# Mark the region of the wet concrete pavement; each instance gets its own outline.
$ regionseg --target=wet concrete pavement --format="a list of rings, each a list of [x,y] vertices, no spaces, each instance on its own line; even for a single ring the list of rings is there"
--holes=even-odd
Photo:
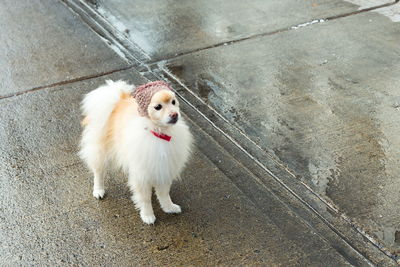
[[[100,28],[111,29],[101,21],[96,26],[86,12],[97,11],[81,2],[64,1],[74,10],[70,10],[59,1],[40,1],[36,4],[21,0],[17,4],[7,1],[0,3],[1,23],[9,26],[0,30],[3,48],[0,52],[0,65],[3,70],[0,81],[0,265],[5,266],[27,265],[48,266],[68,265],[101,266],[187,266],[243,265],[248,266],[329,266],[365,265],[392,266],[396,262],[385,254],[394,253],[395,243],[375,234],[390,250],[380,249],[340,214],[343,210],[373,234],[392,223],[394,230],[386,231],[390,237],[395,230],[396,212],[376,213],[377,208],[394,208],[396,184],[395,170],[396,150],[394,131],[397,127],[395,113],[388,119],[384,116],[397,108],[395,93],[396,81],[398,28],[388,19],[377,13],[357,14],[365,17],[362,31],[346,42],[353,47],[346,50],[343,43],[313,38],[317,35],[348,37],[345,33],[335,32],[336,27],[350,28],[359,21],[352,22],[353,17],[304,28],[196,52],[188,52],[229,39],[261,33],[266,29],[274,30],[313,16],[334,16],[356,11],[358,6],[343,2],[316,1],[309,4],[312,9],[296,19],[292,14],[285,20],[278,20],[278,11],[289,5],[289,1],[263,6],[261,2],[248,6],[238,3],[236,11],[232,6],[219,2],[211,3],[220,8],[218,12],[205,2],[198,6],[172,4],[169,10],[148,2],[142,4],[142,12],[156,12],[164,14],[156,24],[145,22],[152,16],[134,15],[143,27],[123,29],[115,17],[109,20],[119,29],[104,35]],[[108,79],[122,79],[137,84],[160,78],[170,79],[182,99],[182,107],[196,139],[196,149],[181,182],[174,186],[172,196],[183,208],[183,214],[175,216],[163,214],[155,204],[158,222],[153,228],[143,225],[129,198],[125,175],[110,171],[107,183],[109,195],[101,202],[91,197],[91,175],[77,156],[80,128],[79,104],[83,95]],[[157,23],[173,28],[175,23],[168,23],[168,10],[178,14],[188,9],[192,10],[185,23],[189,24],[190,18],[207,18],[203,12],[210,10],[216,21],[225,17],[228,24],[240,17],[236,32],[223,38],[201,34],[202,29],[186,40],[187,33],[175,33],[186,38],[173,40],[154,39]],[[365,181],[356,193],[372,196],[378,191],[365,191],[375,183],[367,170],[383,177],[375,190],[392,194],[383,199],[374,197],[369,209],[360,206],[361,201],[347,199],[355,194],[350,187],[357,186],[346,176]],[[298,181],[303,181],[319,194],[338,205],[339,212],[325,203]],[[257,15],[248,22],[245,17],[258,10],[261,19],[275,13],[274,18],[257,27]],[[375,29],[370,43],[354,47],[370,29]],[[338,159],[337,154],[343,159],[335,165],[337,172],[325,173],[325,164]],[[125,2],[110,1],[114,11],[133,8]],[[177,53],[189,53],[185,56],[149,64]],[[257,145],[257,151],[245,150],[248,140]],[[386,224],[371,225],[378,218],[374,214],[380,214]],[[366,80],[364,73],[372,70],[379,74]],[[267,169],[269,162],[289,165]],[[288,54],[289,44],[297,43],[297,50]],[[384,151],[373,149],[387,139]],[[136,36],[146,41],[153,50],[138,42]],[[337,75],[347,67],[350,77]],[[340,198],[342,187],[348,190],[346,198]],[[351,165],[359,166],[358,171],[365,169],[364,173],[355,173]],[[298,57],[299,53],[307,48],[313,51]],[[381,57],[376,54],[383,44],[385,48]],[[378,58],[381,65],[372,66],[372,60]],[[383,172],[378,162],[391,168]],[[357,133],[365,129],[369,131],[366,137]],[[304,2],[297,2],[296,9],[304,8]],[[359,77],[351,65],[358,64]],[[299,175],[300,180],[291,176],[290,171]],[[231,128],[225,132],[219,131],[227,125]],[[73,3],[86,8],[81,12]],[[265,156],[258,156],[258,150],[266,152]],[[97,3],[103,13],[108,9]],[[135,60],[140,53],[145,60]],[[320,46],[326,46],[327,51],[320,51]],[[348,65],[340,63],[347,57]],[[341,140],[334,139],[335,134],[341,136]],[[348,88],[346,78],[352,79]],[[180,30],[194,30],[188,26]],[[349,107],[358,112],[354,116]],[[242,138],[236,138],[238,129]],[[216,112],[224,116],[223,122]],[[253,24],[249,28],[239,26]]]
[[[275,35],[199,52],[171,60],[166,64],[171,73],[204,101],[242,131],[263,149],[284,163],[296,176],[362,226],[367,231],[383,241],[395,250],[399,249],[400,215],[400,181],[399,177],[400,141],[398,134],[400,130],[399,94],[400,80],[398,74],[400,70],[400,26],[383,16],[373,12],[327,22]]]
[[[182,205],[184,212],[180,215],[166,215],[156,206],[157,222],[154,228],[144,225],[130,200],[130,193],[126,185],[126,176],[110,171],[107,183],[108,195],[103,201],[97,201],[91,195],[91,174],[77,156],[77,147],[80,133],[79,118],[79,104],[83,94],[103,83],[105,79],[122,79],[138,83],[146,80],[132,70],[111,75],[44,89],[39,91],[1,100],[1,183],[2,193],[0,199],[2,213],[0,224],[2,238],[0,251],[2,266],[33,265],[135,266],[140,265],[160,266],[193,265],[201,266],[230,265],[271,265],[287,266],[310,265],[323,263],[329,266],[344,266],[352,264],[367,265],[368,261],[361,257],[343,241],[333,244],[284,206],[275,195],[259,187],[251,173],[240,167],[236,174],[222,171],[228,166],[239,165],[238,161],[228,154],[194,123],[190,122],[197,141],[202,143],[195,151],[187,169],[183,174],[184,180],[173,188],[172,197]],[[269,199],[268,207],[259,208],[231,179],[231,175],[240,175],[247,183],[246,189]],[[207,157],[201,150],[211,152],[214,156]]]
[[[249,2],[204,1],[193,3],[154,1],[134,2],[117,0],[105,2],[97,1],[92,7],[106,20],[115,26],[115,31],[125,32],[125,38],[137,44],[143,51],[145,60],[152,69],[181,88],[181,94],[198,100],[196,107],[203,111],[221,129],[219,117],[245,137],[235,138],[236,143],[244,144],[247,137],[257,147],[266,153],[266,157],[257,157],[261,161],[274,161],[318,196],[325,202],[390,253],[395,256],[400,250],[400,181],[399,177],[400,141],[397,134],[400,129],[399,105],[400,35],[400,9],[398,1],[255,1]]]
[[[127,37],[137,44],[154,60],[163,59],[177,55],[235,40],[249,37],[260,34],[270,33],[283,30],[299,24],[317,19],[328,18],[356,12],[359,6],[348,2],[337,0],[292,1],[288,0],[274,1],[243,1],[237,0],[233,1],[207,0],[186,2],[182,1],[136,1],[132,3],[126,0],[114,0],[112,1],[92,1],[97,3],[97,10],[120,31],[126,33]],[[393,3],[393,0],[367,1],[367,3],[363,8]]]

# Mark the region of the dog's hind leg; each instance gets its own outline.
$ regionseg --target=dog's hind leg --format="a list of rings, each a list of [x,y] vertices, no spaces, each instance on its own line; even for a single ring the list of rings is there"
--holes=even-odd
[[[95,152],[97,153],[90,153],[86,158],[87,164],[90,169],[93,173],[94,176],[93,181],[93,196],[98,199],[104,198],[105,192],[104,177],[105,173],[105,169],[106,161],[102,153],[98,151]]]
[[[159,184],[155,186],[156,194],[159,201],[161,207],[164,212],[169,213],[180,213],[182,208],[178,205],[173,203],[169,195],[171,184]]]

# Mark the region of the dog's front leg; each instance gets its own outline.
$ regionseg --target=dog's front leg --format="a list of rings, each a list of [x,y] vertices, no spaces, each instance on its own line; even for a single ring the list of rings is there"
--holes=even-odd
[[[131,189],[133,193],[132,200],[135,204],[136,208],[140,210],[140,216],[143,222],[147,224],[154,224],[156,218],[154,214],[151,201],[152,191],[152,186],[149,184],[138,183],[134,183],[132,184],[131,185]]]
[[[104,184],[104,180],[103,173],[101,172],[95,172],[94,175],[94,180],[93,195],[95,198],[100,199],[104,197],[105,193]]]
[[[169,195],[171,184],[159,184],[155,186],[156,194],[159,201],[161,207],[164,212],[169,213],[180,213],[182,208],[178,205],[173,203]]]
[[[88,156],[87,159],[88,164],[89,168],[92,170],[94,176],[93,179],[93,196],[98,199],[100,199],[104,197],[105,193],[104,178],[105,170],[105,161],[101,153],[97,154],[92,153],[89,158]]]

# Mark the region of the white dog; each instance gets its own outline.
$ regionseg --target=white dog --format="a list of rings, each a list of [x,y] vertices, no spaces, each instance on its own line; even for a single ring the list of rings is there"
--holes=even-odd
[[[105,81],[108,83],[87,94],[82,102],[82,106],[84,118],[82,122],[84,129],[82,137],[80,155],[94,174],[94,181],[93,196],[98,199],[105,195],[104,178],[106,164],[111,161],[121,167],[129,175],[128,184],[133,194],[132,199],[136,206],[144,223],[151,224],[155,223],[155,218],[151,202],[153,186],[163,212],[172,213],[181,213],[180,206],[172,202],[169,193],[172,182],[177,179],[188,159],[192,143],[192,137],[187,126],[181,116],[179,110],[179,103],[169,85],[161,81],[149,83],[136,88],[122,81]]]

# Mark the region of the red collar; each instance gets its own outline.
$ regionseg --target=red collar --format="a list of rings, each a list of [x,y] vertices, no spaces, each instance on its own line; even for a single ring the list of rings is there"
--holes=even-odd
[[[171,136],[160,133],[158,133],[154,131],[150,130],[151,133],[155,136],[168,142],[170,141],[172,137]]]

